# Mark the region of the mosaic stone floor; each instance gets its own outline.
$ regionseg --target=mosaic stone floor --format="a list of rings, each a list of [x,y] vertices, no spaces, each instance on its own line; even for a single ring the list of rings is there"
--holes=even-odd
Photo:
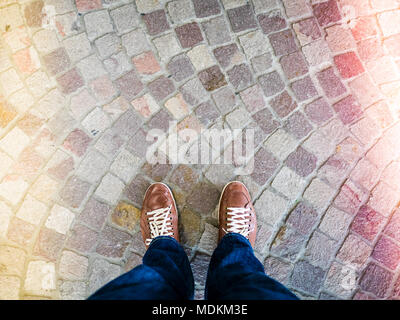
[[[163,181],[173,189],[180,212],[181,237],[191,261],[196,281],[196,298],[201,298],[210,255],[216,245],[217,222],[214,212],[223,185],[234,178],[245,182],[253,197],[260,225],[255,250],[267,273],[283,282],[303,299],[398,299],[400,295],[400,162],[400,2],[396,0],[135,0],[0,0],[0,299],[84,299],[105,283],[139,264],[144,251],[138,221],[142,199],[147,186],[154,181]],[[254,170],[250,175],[237,175],[233,164],[152,164],[146,161],[147,133],[153,129],[168,130],[172,120],[178,121],[170,134],[188,129],[253,129],[255,133]]]

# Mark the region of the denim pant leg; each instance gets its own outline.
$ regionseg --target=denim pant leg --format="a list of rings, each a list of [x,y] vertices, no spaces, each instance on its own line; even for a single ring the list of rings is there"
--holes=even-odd
[[[247,239],[241,235],[236,233],[228,233],[222,239],[212,256],[208,272],[206,284],[205,298],[212,300],[296,300],[299,299],[280,283],[266,275],[263,266],[255,256],[251,245]]]
[[[194,291],[194,283],[193,276],[189,261],[185,252],[179,243],[174,239],[170,237],[160,236],[153,240],[143,258],[143,264],[122,275],[105,285],[92,295],[88,300],[176,300],[193,299]]]

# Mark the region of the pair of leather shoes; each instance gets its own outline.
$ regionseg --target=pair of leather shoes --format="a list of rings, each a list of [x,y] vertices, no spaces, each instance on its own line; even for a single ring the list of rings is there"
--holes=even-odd
[[[153,183],[147,190],[144,199],[141,214],[141,230],[144,242],[148,248],[153,239],[158,236],[170,236],[174,238],[179,242],[178,215],[176,204],[172,193],[168,186],[162,183]],[[256,216],[249,192],[244,184],[238,181],[234,181],[227,184],[224,188],[221,195],[219,203],[219,242],[226,233],[238,233],[246,237],[254,248],[257,225]]]

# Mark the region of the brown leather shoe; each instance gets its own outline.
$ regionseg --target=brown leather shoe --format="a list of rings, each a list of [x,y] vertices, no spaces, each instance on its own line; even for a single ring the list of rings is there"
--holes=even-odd
[[[219,205],[219,240],[221,240],[224,235],[231,232],[240,233],[248,239],[253,247],[255,243],[257,226],[255,210],[252,204],[250,195],[245,185],[238,181],[234,181],[227,184],[224,188],[221,195]]]
[[[145,195],[141,212],[141,228],[142,236],[147,248],[153,239],[158,236],[170,236],[174,238],[179,242],[178,221],[178,215],[175,201],[172,193],[168,186],[162,183],[154,183],[148,187]]]

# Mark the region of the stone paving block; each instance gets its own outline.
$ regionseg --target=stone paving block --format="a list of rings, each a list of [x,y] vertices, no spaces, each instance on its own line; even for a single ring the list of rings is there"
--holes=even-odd
[[[145,34],[144,32],[138,29],[136,29],[132,31],[121,36],[122,45],[123,45],[127,52],[128,56],[133,56],[141,53],[150,49],[150,47]]]
[[[278,257],[290,260],[292,262],[294,262],[299,254],[300,251],[304,244],[305,244],[306,240],[305,236],[301,234],[294,229],[288,228],[287,226],[283,226],[279,231],[271,246],[271,253],[278,256]]]
[[[38,54],[36,50],[31,45],[31,47],[23,49],[14,54],[13,55],[13,59],[17,67],[22,74],[26,75],[30,75],[39,69],[41,65],[40,63]]]
[[[72,62],[76,62],[89,55],[92,51],[90,43],[85,33],[82,33],[77,35],[70,38],[64,39],[63,44],[68,55]]]
[[[210,16],[219,14],[221,10],[221,8],[217,0],[193,0],[194,10],[197,18],[202,18]]]
[[[332,188],[325,183],[321,179],[315,178],[307,188],[302,196],[313,205],[316,209],[320,210],[324,209],[330,200],[331,200],[335,193],[335,189]]]
[[[193,4],[191,0],[176,0],[169,2],[167,5],[169,15],[173,23],[179,23],[183,21],[185,21],[195,16],[195,14]]]
[[[295,287],[301,290],[310,294],[316,295],[322,286],[324,281],[325,273],[321,268],[314,266],[303,260],[296,263],[294,267],[293,272],[290,279],[290,284]]]
[[[347,51],[356,47],[356,43],[352,34],[350,30],[340,25],[335,25],[325,29],[327,34],[326,40],[332,52],[340,52]]]
[[[198,75],[199,78],[204,87],[207,91],[213,91],[223,86],[227,85],[224,74],[223,74],[218,66],[213,66],[201,71]]]
[[[226,69],[231,66],[234,65],[240,64],[243,60],[243,56],[240,52],[237,45],[235,44],[230,44],[214,49],[213,52],[215,57],[220,64],[223,69]]]
[[[263,93],[259,85],[255,85],[253,86],[248,88],[244,90],[240,93],[241,98],[245,105],[247,110],[251,113],[257,111],[258,111],[264,108],[266,104],[264,100]]]
[[[85,280],[88,266],[88,258],[78,255],[71,251],[64,250],[60,259],[59,272],[61,278],[68,280]]]
[[[162,61],[166,61],[168,60],[175,55],[179,53],[181,49],[180,48],[178,41],[175,36],[171,33],[170,33],[163,36],[153,39],[153,42],[158,51],[158,53]],[[136,40],[132,40],[132,45],[136,44]]]
[[[293,265],[271,256],[269,256],[264,262],[264,267],[266,274],[267,274],[275,279],[281,283],[286,284],[287,284],[288,280],[289,280],[289,276],[293,268]]]
[[[307,76],[303,78],[292,82],[291,87],[296,97],[299,101],[304,101],[314,97],[318,95],[318,93],[310,76]]]
[[[203,101],[207,99],[207,91],[206,91],[198,78],[194,78],[185,83],[184,85],[180,87],[180,91],[183,95],[185,101],[191,105],[196,105]]]
[[[112,222],[117,225],[125,229],[132,231],[136,227],[140,220],[140,217],[141,211],[137,208],[124,201],[120,201],[114,210],[111,217]]]
[[[21,283],[20,285],[21,280],[17,277],[11,276],[0,276],[0,298],[3,300],[18,300],[19,298],[19,294]]]
[[[227,10],[227,13],[232,29],[233,32],[239,32],[256,27],[256,21],[252,8],[249,4],[243,6]]]
[[[303,178],[298,175],[293,171],[287,167],[283,167],[276,176],[272,182],[271,186],[284,195],[290,199],[296,199],[299,193],[303,190],[306,185],[306,183]]]
[[[277,224],[283,216],[284,216],[288,206],[288,201],[282,197],[274,193],[267,189],[266,189],[256,201],[255,200],[254,206],[260,220],[271,225]]]
[[[340,241],[344,238],[348,231],[349,226],[353,218],[352,216],[344,212],[333,207],[329,207],[322,220],[320,226],[319,224],[319,229],[324,233],[335,240]]]
[[[355,76],[364,72],[364,69],[360,61],[357,56],[354,52],[347,52],[349,53],[345,53],[335,56],[334,59],[335,64],[343,78],[350,78]]]
[[[400,178],[400,171],[399,162],[394,162],[390,164],[389,164],[382,173],[381,176],[380,180],[383,181],[394,190],[396,190],[396,191],[400,189],[399,179],[397,178]]]
[[[192,64],[191,63],[189,58],[185,55],[179,55],[170,60],[170,61],[167,66],[168,70],[174,79],[174,80],[178,82],[188,78],[189,77],[194,74],[194,69]]]
[[[86,204],[82,212],[79,216],[79,220],[83,222],[96,230],[100,230],[102,227],[111,208],[106,204],[99,201],[93,198],[91,198]]]
[[[187,52],[187,56],[190,58],[191,62],[197,71],[210,67],[214,64],[214,62],[206,46],[204,45],[198,45]]]
[[[87,287],[85,283],[80,281],[62,281],[60,287],[60,293],[61,299],[66,300],[84,300],[86,297],[86,287]]]
[[[351,226],[352,231],[356,232],[358,234],[368,241],[372,242],[376,237],[379,231],[382,229],[385,222],[385,218],[380,214],[368,206],[366,204],[360,208]]]
[[[315,169],[316,165],[317,158],[312,154],[308,152],[303,148],[299,147],[294,152],[290,154],[285,162],[288,166],[289,167],[293,169],[296,173],[303,177],[305,177],[309,175]]]
[[[342,18],[341,17],[339,9],[335,0],[330,0],[325,2],[319,3],[313,6],[313,13],[314,15],[317,19],[320,26],[325,26],[338,21]]]
[[[230,83],[234,86],[235,89],[239,91],[249,86],[253,81],[253,77],[250,69],[246,64],[242,64],[240,65],[234,66],[233,68],[227,71]]]
[[[373,39],[369,39],[363,40],[357,43],[357,47],[360,58],[363,61],[369,61],[377,59],[383,56],[384,56],[384,51],[378,39],[374,38]]]
[[[148,87],[151,93],[157,101],[163,100],[165,98],[172,93],[175,89],[174,83],[169,79],[164,76],[162,76],[148,84]]]
[[[77,251],[85,253],[91,251],[94,247],[97,241],[98,234],[94,231],[84,225],[80,223],[75,223],[71,229],[70,234],[67,240],[66,246]]]
[[[303,46],[310,43],[311,42],[321,38],[322,35],[320,30],[318,24],[317,20],[314,18],[309,18],[307,19],[301,20],[300,22],[293,24],[293,28],[301,45]]]
[[[387,237],[382,236],[376,244],[374,249],[372,253],[372,257],[377,261],[381,263],[388,268],[392,270],[396,269],[396,268],[400,261],[400,249],[397,244]]]
[[[275,33],[269,35],[269,39],[274,51],[275,55],[278,56],[289,54],[295,52],[297,49],[297,44],[296,44],[292,30],[288,29],[289,30],[286,30]]]
[[[189,109],[186,103],[183,98],[182,93],[181,95],[180,93],[175,96],[171,98],[166,101],[165,106],[177,120],[185,116],[189,113]]]
[[[349,86],[352,90],[359,103],[364,107],[369,106],[375,102],[381,97],[381,93],[380,93],[378,88],[374,85],[370,77],[365,73],[349,82]]]
[[[370,255],[372,250],[372,248],[357,236],[352,234],[349,234],[338,253],[336,257],[343,262],[359,269],[363,266],[365,262]]]
[[[372,262],[368,264],[368,265],[363,274],[361,279],[360,284],[361,289],[367,292],[370,292],[376,295],[377,297],[382,298],[386,295],[393,278],[393,274]]]
[[[105,75],[107,73],[106,72],[99,58],[95,55],[91,55],[91,56],[85,58],[78,62],[76,66],[82,76],[85,80],[87,82],[94,79]]]
[[[260,56],[256,57],[255,57],[251,59],[251,63],[255,72],[257,73],[261,73],[271,68],[272,64],[272,58],[270,53],[266,53]]]
[[[44,227],[41,229],[33,251],[34,255],[40,256],[52,261],[57,261],[58,258],[62,250],[63,245],[65,240],[65,235],[61,234],[54,230],[50,229]]]
[[[282,91],[285,87],[285,86],[279,74],[275,71],[270,73],[263,75],[258,78],[259,83],[264,92],[264,93],[267,97],[270,96],[274,95]]]
[[[149,94],[145,94],[145,95],[132,101],[131,103],[135,110],[140,113],[143,117],[148,118],[150,117],[159,110],[159,106],[152,96]]]
[[[312,66],[316,66],[326,62],[330,62],[331,52],[329,48],[329,47],[325,41],[320,39],[320,40],[315,41],[303,47],[302,50],[306,58],[308,63]]]
[[[305,259],[309,261],[312,264],[321,268],[322,269],[326,269],[329,265],[330,260],[332,259],[336,251],[337,247],[337,242],[329,238],[325,235],[317,230],[315,231],[307,245],[307,247],[304,255]]]
[[[348,180],[341,188],[339,193],[334,201],[334,205],[338,208],[348,213],[353,215],[357,213],[359,209],[362,204],[366,199],[366,194],[365,190],[355,185],[352,181]]]
[[[260,148],[254,156],[254,169],[251,175],[254,181],[260,185],[264,185],[272,176],[277,169],[279,165],[278,161],[271,153],[267,151],[263,148]]]
[[[23,271],[23,268],[26,256],[25,252],[21,249],[9,246],[0,246],[0,263],[2,266],[2,274],[11,275],[22,275]]]
[[[48,54],[43,57],[44,63],[51,75],[55,75],[65,70],[70,64],[70,60],[65,49],[63,48],[59,48]]]
[[[137,96],[144,88],[144,86],[134,70],[131,70],[115,81],[116,86],[119,90],[122,96],[128,100],[129,101],[133,100],[135,96]]]
[[[348,124],[360,118],[362,114],[362,111],[360,106],[353,96],[350,95],[337,103],[333,105],[333,107],[336,112],[339,116],[339,117],[344,124]]]
[[[54,263],[50,262],[42,261],[38,260],[29,262],[27,272],[26,278],[24,282],[24,289],[27,293],[35,295],[44,296],[50,295],[51,291],[56,290],[56,278],[55,267]]]
[[[288,117],[286,121],[283,124],[284,129],[294,136],[295,138],[300,139],[305,137],[312,129],[312,127],[305,117],[301,112],[297,111],[296,111]]]
[[[280,63],[284,72],[286,76],[289,80],[296,77],[303,75],[308,72],[308,67],[304,57],[302,53],[300,51],[288,55],[283,57],[280,59]]]
[[[19,218],[34,225],[38,225],[39,224],[46,213],[48,208],[45,204],[37,200],[28,194],[24,200],[16,215]]]
[[[318,99],[308,104],[304,107],[305,112],[310,120],[315,123],[319,125],[323,124],[333,116],[333,113],[331,108],[324,98],[318,98]]]
[[[327,274],[326,280],[324,286],[328,291],[333,293],[337,296],[344,299],[348,299],[351,297],[352,293],[356,288],[355,282],[359,279],[357,275],[353,269],[342,265],[336,262],[333,262]]]
[[[175,31],[182,47],[185,48],[189,48],[194,46],[199,43],[203,40],[203,37],[200,29],[197,23],[193,22],[194,23],[189,23],[182,26],[176,28]]]
[[[279,31],[286,28],[287,24],[280,10],[275,10],[270,12],[258,15],[257,18],[263,33],[268,34]]]
[[[368,205],[373,209],[386,217],[388,217],[392,212],[399,200],[396,192],[389,186],[384,182],[380,182],[373,190],[368,202]]]
[[[131,236],[127,233],[111,227],[106,225],[100,235],[100,240],[96,248],[96,252],[104,256],[112,258],[121,258],[130,242]]]
[[[212,225],[208,223],[205,223],[204,230],[204,231],[200,239],[198,246],[198,250],[209,255],[212,255],[217,246],[218,238],[218,228],[217,228]]]
[[[102,8],[102,4],[100,0],[77,0],[76,2],[76,6],[79,12],[84,12]]]
[[[91,12],[85,15],[84,16],[84,20],[88,37],[91,41],[105,34],[113,31],[113,28],[110,16],[107,10],[101,10],[99,11]]]
[[[31,244],[33,236],[33,234],[35,230],[35,226],[22,220],[18,218],[12,217],[9,222],[7,235],[6,235],[8,239],[22,246],[26,246]]]
[[[295,149],[297,145],[297,141],[284,130],[279,128],[275,133],[268,138],[264,144],[267,150],[273,153],[278,159],[283,160]],[[286,148],[281,148],[282,144],[286,146]]]
[[[283,5],[284,3],[286,13],[289,18],[306,15],[308,15],[311,13],[311,9],[308,4],[308,1],[304,0],[283,0]]]
[[[132,61],[133,62],[135,66],[137,71],[141,74],[153,74],[158,72],[161,68],[152,51],[147,51],[133,58]]]
[[[100,58],[106,58],[113,54],[117,52],[121,46],[120,42],[120,38],[114,33],[109,33],[95,40],[95,45],[99,53]]]
[[[342,95],[346,92],[346,88],[345,87],[338,76],[335,73],[333,67],[326,69],[317,73],[317,77],[319,82],[325,93],[328,98],[334,98],[338,96]]]
[[[111,263],[104,259],[96,258],[90,263],[89,270],[90,274],[88,280],[89,285],[88,286],[88,294],[92,294],[99,289],[104,285],[117,277],[121,274],[121,270],[120,266]]]
[[[200,182],[193,186],[187,202],[188,206],[203,215],[210,215],[215,208],[218,202],[219,198],[219,190],[215,186],[207,184],[204,182]]]
[[[65,140],[63,144],[64,148],[72,152],[78,156],[82,156],[85,153],[88,146],[91,140],[91,138],[85,133],[81,130],[80,129],[76,129],[70,133]]]
[[[125,186],[123,182],[113,175],[109,173],[103,177],[103,178],[100,184],[96,190],[95,195],[108,202],[108,203],[113,204],[117,201]]]
[[[394,62],[392,58],[388,56],[386,56],[376,60],[368,62],[366,65],[367,70],[370,72],[372,78],[377,84],[381,84],[386,82],[395,81],[399,79],[399,70],[397,66]]]
[[[141,159],[133,155],[129,152],[123,149],[118,155],[111,166],[111,172],[112,172],[126,183],[130,181],[136,172],[139,168],[141,161]]]
[[[64,74],[56,78],[57,82],[61,88],[62,93],[67,94],[73,93],[74,92],[84,85],[84,82],[81,76],[78,72],[76,68],[70,70]]]
[[[229,30],[229,28],[223,16],[219,16],[217,17],[209,20],[202,23],[202,28],[210,45],[215,45],[225,43],[230,41],[231,40],[231,36]]]
[[[138,25],[139,21],[139,17],[133,4],[128,4],[117,8],[110,11],[110,15],[119,33],[121,34],[132,29]]]
[[[208,101],[201,104],[196,108],[195,112],[196,116],[201,123],[205,126],[207,126],[211,123],[212,123],[221,116],[217,109],[211,101]]]
[[[147,28],[148,33],[151,35],[156,35],[161,33],[169,29],[169,24],[164,10],[157,10],[143,15],[142,14],[142,18]]]
[[[60,192],[60,196],[64,203],[73,208],[78,208],[86,196],[90,187],[89,183],[83,181],[75,176],[71,176]]]

